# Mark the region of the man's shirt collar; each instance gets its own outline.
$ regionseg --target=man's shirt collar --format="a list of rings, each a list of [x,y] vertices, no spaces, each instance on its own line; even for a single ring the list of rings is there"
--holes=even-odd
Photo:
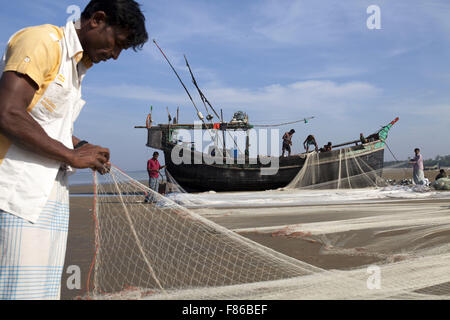
[[[84,55],[84,51],[80,41],[73,21],[69,21],[66,25],[65,30],[65,35],[66,43],[68,51],[69,58],[75,58],[77,63],[82,61],[88,70],[93,64],[87,55]]]

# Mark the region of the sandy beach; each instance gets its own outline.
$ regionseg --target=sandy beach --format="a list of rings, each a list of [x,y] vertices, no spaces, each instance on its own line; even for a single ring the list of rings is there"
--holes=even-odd
[[[322,206],[318,205],[308,205],[282,208],[278,209],[268,206],[263,209],[249,208],[245,209],[209,208],[191,209],[216,223],[234,231],[254,241],[294,258],[324,269],[348,270],[372,264],[400,261],[406,258],[404,253],[419,248],[424,249],[448,243],[450,236],[450,230],[444,228],[434,233],[427,224],[405,224],[404,228],[399,228],[396,221],[403,221],[404,217],[413,216],[422,212],[432,212],[437,211],[448,214],[450,208],[449,199],[428,199],[397,199],[393,201],[379,201],[359,203],[334,204]],[[75,186],[71,188],[71,194],[87,194],[87,196],[71,196],[70,201],[71,211],[65,270],[72,265],[80,266],[82,279],[80,290],[69,290],[66,284],[69,274],[63,272],[62,287],[62,299],[72,299],[86,294],[86,285],[90,266],[95,253],[93,207],[92,186]],[[360,220],[379,216],[381,212],[386,212],[385,219],[392,218],[392,225],[381,228],[377,220],[367,222]],[[406,172],[402,169],[391,169],[386,171],[385,178],[401,180]],[[340,229],[336,226],[347,221],[354,223],[353,230]],[[404,234],[416,234],[421,243],[412,242]],[[427,172],[427,176],[433,177],[437,172]],[[427,238],[420,238],[422,233],[428,234]],[[338,219],[337,225],[332,223]]]

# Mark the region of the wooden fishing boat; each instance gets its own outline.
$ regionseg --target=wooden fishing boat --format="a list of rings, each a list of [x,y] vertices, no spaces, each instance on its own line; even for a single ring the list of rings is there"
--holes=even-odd
[[[187,191],[257,191],[275,189],[287,186],[297,175],[304,165],[307,158],[307,153],[292,155],[288,157],[277,157],[278,166],[275,174],[266,174],[262,171],[270,168],[272,164],[267,164],[267,157],[250,158],[246,151],[247,156],[240,157],[240,163],[233,157],[226,153],[222,161],[217,161],[217,157],[197,151],[192,147],[180,147],[179,142],[174,142],[172,135],[179,129],[194,130],[194,124],[161,124],[153,127],[135,127],[148,129],[147,147],[162,150],[168,170],[174,179]],[[361,175],[363,173],[377,172],[379,176],[383,168],[385,141],[389,130],[398,118],[377,132],[367,141],[356,140],[335,145],[332,151],[318,153],[316,165],[321,174],[314,183],[320,184]],[[230,123],[214,125],[204,123],[201,129],[232,130],[240,130],[247,131],[254,127],[244,123]],[[199,159],[202,161],[179,163],[175,163],[172,156],[182,157],[184,152],[190,153],[190,159]],[[354,164],[358,162],[358,166],[348,166],[350,158]],[[367,182],[358,182],[358,187],[365,187]]]

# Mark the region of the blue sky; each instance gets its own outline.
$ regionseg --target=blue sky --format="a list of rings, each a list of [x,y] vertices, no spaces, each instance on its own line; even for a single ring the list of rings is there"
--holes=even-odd
[[[235,111],[245,110],[255,124],[281,122],[315,116],[311,122],[281,128],[282,132],[295,127],[294,152],[301,152],[301,143],[308,134],[314,134],[320,144],[344,142],[358,138],[360,132],[370,134],[397,116],[401,119],[391,131],[388,144],[398,159],[412,156],[414,147],[420,147],[425,158],[450,154],[450,2],[443,0],[430,1],[408,0],[349,0],[345,1],[325,0],[262,0],[258,1],[216,0],[141,0],[151,39],[155,38],[171,60],[196,100],[198,107],[202,106],[183,61],[183,53],[187,56],[205,94],[217,109],[223,108],[226,120],[230,120]],[[84,82],[84,98],[88,102],[75,126],[76,136],[111,149],[113,163],[126,170],[142,170],[151,151],[146,148],[146,132],[133,127],[144,124],[151,105],[155,106],[154,117],[159,124],[167,121],[166,106],[174,115],[178,105],[181,110],[181,122],[193,122],[195,115],[193,107],[177,79],[151,41],[140,52],[126,51],[118,60],[100,64],[91,69]],[[70,15],[65,11],[69,5],[79,5],[82,10],[89,1],[16,0],[4,3],[0,14],[0,44],[4,47],[9,37],[20,28],[47,23],[63,26]],[[381,30],[368,30],[366,23],[368,6],[374,4],[381,8]],[[386,160],[393,160],[386,149]]]

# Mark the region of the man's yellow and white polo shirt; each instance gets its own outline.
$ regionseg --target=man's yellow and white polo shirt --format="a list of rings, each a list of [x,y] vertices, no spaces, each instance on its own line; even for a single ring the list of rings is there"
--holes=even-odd
[[[73,22],[69,22],[65,27],[58,27],[50,25],[45,25],[24,29],[15,34],[9,41],[4,55],[0,63],[0,72],[13,71],[29,76],[39,87],[27,111],[42,127],[50,137],[61,142],[67,147],[73,149],[72,137],[73,133],[73,125],[85,103],[81,98],[81,82],[87,70],[92,64],[87,57],[83,57],[83,50]],[[61,163],[28,151],[13,143],[0,132],[0,209],[32,222],[36,222],[49,196]]]

